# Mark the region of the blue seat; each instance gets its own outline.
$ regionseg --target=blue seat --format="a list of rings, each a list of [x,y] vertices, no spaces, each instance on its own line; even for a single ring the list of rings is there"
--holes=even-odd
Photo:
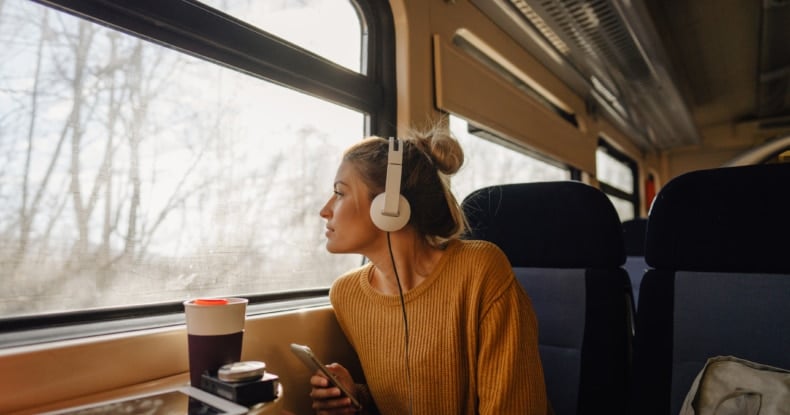
[[[676,415],[694,379],[709,357],[729,355],[777,367],[790,368],[790,163],[705,170],[688,173],[671,180],[659,193],[651,209],[646,236],[646,261],[652,267],[642,279],[634,343],[634,381],[630,412],[636,415]]]
[[[612,204],[600,190],[580,182],[561,181],[494,186],[477,190],[465,198],[462,205],[470,225],[469,238],[488,240],[498,245],[509,258],[517,278],[531,298],[539,323],[539,345],[549,399],[557,415],[597,414],[624,414],[630,358],[631,334],[629,309],[631,290],[628,274],[621,267],[625,259],[620,221]]]
[[[647,218],[639,217],[622,222],[626,259],[624,266],[629,275],[633,292],[633,296],[635,300],[634,307],[638,307],[638,298],[641,281],[648,267],[645,258],[645,240],[646,234]]]

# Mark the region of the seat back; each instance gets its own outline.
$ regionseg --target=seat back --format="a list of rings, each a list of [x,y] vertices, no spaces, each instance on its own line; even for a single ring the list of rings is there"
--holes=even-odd
[[[648,267],[645,258],[645,240],[646,234],[647,218],[640,217],[624,221],[622,225],[626,259],[624,266],[629,275],[635,301],[634,307],[638,307],[638,298],[641,281]]]
[[[693,172],[674,178],[661,190],[651,209],[646,238],[646,261],[653,269],[648,271],[642,281],[637,317],[634,357],[634,386],[631,408],[633,414],[677,414],[694,378],[711,356],[730,355],[777,367],[790,368],[790,238],[790,164],[711,169]]]
[[[631,288],[627,274],[621,267],[625,258],[619,219],[613,206],[600,190],[579,182],[562,181],[494,186],[477,190],[465,199],[462,205],[470,224],[469,238],[488,240],[498,245],[506,254],[514,268],[514,273],[531,298],[539,323],[539,343],[549,399],[557,415],[594,414],[622,414],[626,408],[621,397],[625,395],[630,352],[629,299]]]

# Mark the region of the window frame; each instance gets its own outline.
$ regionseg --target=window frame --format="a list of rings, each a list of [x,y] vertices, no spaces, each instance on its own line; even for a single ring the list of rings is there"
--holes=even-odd
[[[361,74],[352,71],[235,18],[192,0],[176,1],[142,0],[30,0],[37,3],[152,42],[201,58],[327,101],[364,112],[364,133],[387,136],[396,134],[396,93],[394,23],[391,10],[386,0],[349,0],[356,9],[362,25],[362,51]],[[183,324],[183,306],[181,302],[165,302],[153,304],[0,318],[0,349],[30,344]],[[248,315],[326,305],[328,301],[328,287],[249,295]]]
[[[289,43],[252,25],[193,0],[178,1],[140,0],[71,0],[32,0],[44,5],[188,54],[193,55],[334,103],[358,110],[366,114],[366,134],[388,135],[393,133],[396,116],[394,26],[391,10],[385,0],[349,0],[356,7],[362,23],[362,73],[353,72],[300,47]]]

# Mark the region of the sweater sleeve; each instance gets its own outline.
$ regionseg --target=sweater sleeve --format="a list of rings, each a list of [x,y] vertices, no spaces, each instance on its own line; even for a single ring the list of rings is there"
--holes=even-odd
[[[547,413],[547,399],[543,371],[538,348],[537,320],[529,298],[511,273],[510,282],[502,293],[490,305],[481,318],[479,329],[478,378],[479,414],[516,414],[543,415]]]

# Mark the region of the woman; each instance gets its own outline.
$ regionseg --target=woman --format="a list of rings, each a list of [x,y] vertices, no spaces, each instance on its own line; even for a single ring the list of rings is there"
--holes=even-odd
[[[401,141],[403,156],[403,174],[400,192],[411,205],[411,216],[406,226],[394,232],[381,231],[373,222],[369,212],[373,198],[384,191],[389,141],[376,137],[366,138],[345,151],[334,182],[334,194],[319,213],[326,221],[327,251],[334,253],[359,253],[370,259],[367,264],[338,278],[331,288],[330,299],[341,327],[360,359],[366,383],[355,383],[346,369],[335,363],[327,366],[363,404],[362,413],[399,414],[547,414],[547,400],[537,341],[537,324],[530,300],[515,279],[506,256],[494,245],[488,242],[459,240],[466,223],[463,213],[449,189],[449,176],[458,171],[463,162],[462,148],[445,130],[435,129],[427,133],[415,133]],[[344,414],[356,412],[348,398],[317,373],[311,378],[313,406],[319,414]]]

